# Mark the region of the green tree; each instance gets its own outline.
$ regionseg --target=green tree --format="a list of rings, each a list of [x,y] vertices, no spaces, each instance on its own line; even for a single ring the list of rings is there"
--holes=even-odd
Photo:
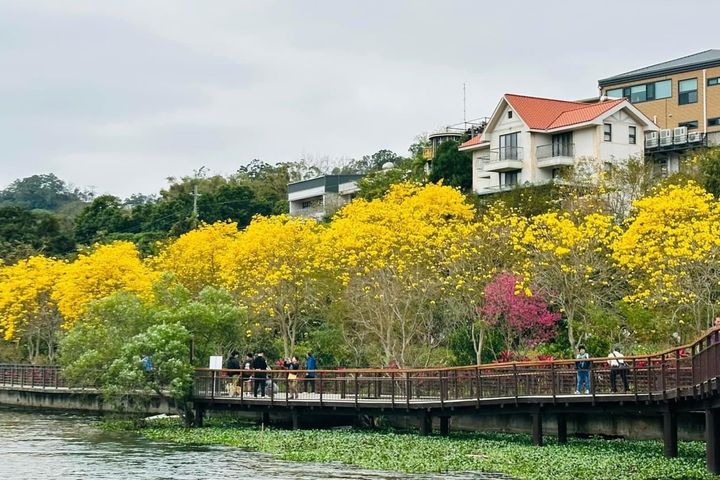
[[[129,213],[127,209],[123,207],[122,202],[119,198],[109,195],[104,195],[96,198],[77,218],[76,221],[75,233],[78,243],[85,244],[90,244],[99,241],[104,240],[109,234],[117,232],[125,232],[129,224]]]
[[[71,233],[63,231],[57,217],[51,213],[39,211],[31,211],[15,206],[0,207],[0,259],[10,263],[34,254],[40,253],[51,256],[62,256],[73,250],[75,246]]]
[[[21,179],[17,179],[4,190],[0,191],[0,204],[8,204],[20,206],[29,209],[39,209],[56,211],[67,204],[87,200],[88,194],[77,189],[73,190],[63,181],[52,173],[48,174],[35,175]]]
[[[451,140],[447,140],[438,146],[432,162],[432,168],[430,172],[430,181],[435,182],[442,180],[444,184],[460,188],[464,191],[469,191],[472,187],[472,155],[468,152],[462,152],[458,150],[460,142]]]
[[[106,397],[124,404],[134,406],[136,410],[147,411],[154,397],[161,397],[169,393],[182,413],[186,411],[186,402],[190,398],[193,379],[193,368],[190,362],[190,334],[181,324],[159,324],[149,327],[146,331],[132,337],[121,349],[119,356],[110,364],[106,381],[103,386],[103,392]],[[144,357],[148,357],[152,365],[151,370],[144,364]]]
[[[703,152],[698,156],[700,171],[702,175],[702,183],[706,190],[711,193],[717,198],[720,198],[720,147],[716,147]]]

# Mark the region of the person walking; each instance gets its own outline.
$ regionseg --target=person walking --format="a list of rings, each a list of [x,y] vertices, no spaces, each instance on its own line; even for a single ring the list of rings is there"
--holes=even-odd
[[[624,393],[628,392],[629,388],[627,376],[627,365],[624,360],[624,355],[619,351],[619,347],[615,346],[608,356],[608,363],[611,369],[610,376],[611,389],[612,393],[617,393],[617,376],[620,375],[624,389]]]
[[[576,357],[577,382],[575,394],[589,394],[590,384],[589,376],[591,364],[588,360],[590,355],[587,353],[584,345],[580,345]]]
[[[253,377],[252,373],[248,372],[241,372],[241,378],[243,382],[243,391],[249,394],[253,388]],[[252,365],[254,360],[254,357],[252,353],[247,353],[243,365],[243,369],[248,371],[252,369]]]
[[[264,352],[258,352],[252,363],[252,369],[255,370],[254,374],[254,397],[258,397],[258,392],[260,392],[262,397],[266,396],[265,395],[265,387],[267,375],[267,370],[268,366],[264,356]]]
[[[300,368],[300,364],[298,358],[294,355],[287,365],[288,375],[287,374],[288,382],[288,394],[290,398],[297,399],[299,395],[298,394],[298,387],[297,372]]]
[[[317,363],[315,358],[312,353],[313,352],[308,352],[306,356],[306,370],[307,370],[305,383],[306,389],[306,393],[315,393],[315,379],[316,375]]]

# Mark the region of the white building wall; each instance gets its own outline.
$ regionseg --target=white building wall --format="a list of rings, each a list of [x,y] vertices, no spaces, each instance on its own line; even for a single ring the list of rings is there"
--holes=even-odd
[[[604,136],[600,137],[599,158],[604,161],[619,162],[627,159],[633,156],[642,156],[644,149],[643,145],[644,139],[644,129],[629,115],[621,110],[604,120],[603,124],[608,123],[612,125],[612,141],[608,142],[604,141]],[[629,126],[636,126],[636,144],[629,144]],[[600,131],[602,135],[602,125]]]
[[[473,190],[477,193],[481,194],[488,193],[488,189],[497,188],[497,186],[499,181],[497,172],[487,172],[482,169],[484,162],[480,159],[489,155],[489,147],[473,151]]]

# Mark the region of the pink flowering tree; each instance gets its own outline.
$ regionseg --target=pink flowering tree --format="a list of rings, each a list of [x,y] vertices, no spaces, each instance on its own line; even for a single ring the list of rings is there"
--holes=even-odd
[[[542,342],[550,340],[555,334],[557,322],[561,319],[560,314],[549,311],[547,303],[539,293],[532,294],[529,290],[523,289],[519,283],[519,277],[509,273],[501,273],[484,289],[484,303],[479,307],[478,312],[488,325],[500,335],[503,341],[506,357],[511,351],[521,355]]]

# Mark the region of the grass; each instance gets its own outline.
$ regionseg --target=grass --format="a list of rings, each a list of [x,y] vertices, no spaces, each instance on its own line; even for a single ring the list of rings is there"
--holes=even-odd
[[[204,428],[196,429],[183,428],[177,421],[155,422],[141,429],[131,422],[113,422],[105,424],[106,429],[120,429],[136,431],[148,439],[191,445],[223,445],[254,451],[267,452],[287,461],[318,462],[340,462],[368,469],[421,473],[460,471],[473,471],[503,473],[519,479],[537,480],[616,479],[636,480],[663,479],[716,479],[706,471],[704,442],[680,442],[679,458],[671,459],[663,458],[661,442],[590,439],[569,439],[568,445],[559,445],[552,439],[543,447],[534,447],[528,435],[488,433],[456,433],[449,437],[428,436],[388,431],[339,430],[300,430],[262,429],[213,418]]]

